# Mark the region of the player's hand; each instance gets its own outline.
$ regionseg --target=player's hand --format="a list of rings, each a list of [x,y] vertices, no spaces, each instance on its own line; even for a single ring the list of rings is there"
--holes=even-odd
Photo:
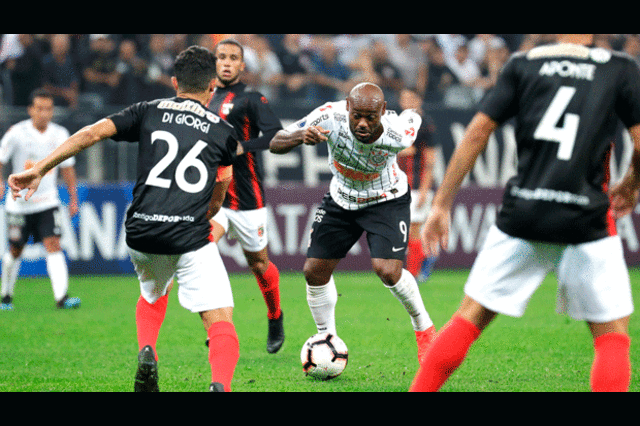
[[[316,145],[319,143],[327,141],[328,139],[327,135],[331,132],[318,126],[309,126],[305,131],[303,138],[303,143],[307,145]]]
[[[28,201],[39,186],[42,176],[33,167],[20,173],[10,175],[8,179],[8,184],[11,190],[13,199],[21,198],[20,191],[27,189],[27,193],[24,197],[25,201]]]
[[[640,194],[640,190],[624,180],[615,185],[609,192],[611,209],[613,218],[616,220],[632,212],[635,206],[638,202],[638,199]]]
[[[440,247],[446,249],[448,245],[450,222],[450,211],[442,209],[433,206],[424,226],[421,231],[421,238],[424,252],[426,257],[438,256],[440,252]]]

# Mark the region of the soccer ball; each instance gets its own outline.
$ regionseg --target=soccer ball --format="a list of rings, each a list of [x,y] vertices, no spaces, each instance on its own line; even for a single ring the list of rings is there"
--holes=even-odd
[[[307,375],[317,379],[328,380],[336,377],[342,373],[347,365],[348,357],[348,350],[346,344],[337,335],[329,333],[318,333],[307,340],[304,344],[301,351],[301,361],[303,370]]]

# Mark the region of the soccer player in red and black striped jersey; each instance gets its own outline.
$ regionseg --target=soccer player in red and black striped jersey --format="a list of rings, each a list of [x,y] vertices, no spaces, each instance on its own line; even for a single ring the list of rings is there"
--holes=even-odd
[[[407,269],[416,279],[418,283],[426,281],[436,260],[435,256],[429,257],[425,256],[420,238],[420,231],[428,213],[432,195],[433,171],[437,149],[437,143],[434,137],[435,124],[430,115],[426,114],[422,107],[422,99],[416,91],[409,88],[401,89],[399,102],[402,110],[413,109],[423,118],[413,145],[400,152],[397,157],[399,168],[407,174],[408,182],[412,192],[411,209],[411,219],[407,247]]]
[[[242,248],[249,267],[255,276],[267,307],[268,328],[267,349],[268,353],[276,353],[281,347],[284,341],[283,315],[280,305],[279,280],[279,271],[275,264],[270,261],[268,254],[267,216],[262,179],[262,157],[259,151],[268,149],[270,140],[282,127],[280,122],[271,109],[268,101],[261,93],[252,90],[240,80],[245,67],[243,46],[231,39],[225,39],[216,46],[215,53],[217,60],[217,79],[216,88],[208,106],[235,128],[243,146],[245,154],[237,157],[233,164],[233,175],[223,207],[212,221],[214,240],[218,241],[226,231],[230,237],[237,239]]]
[[[177,94],[171,98],[137,103],[78,131],[44,159],[28,170],[8,177],[13,197],[19,197],[21,189],[28,189],[24,199],[29,200],[38,187],[42,177],[55,165],[106,138],[118,141],[139,143],[137,180],[133,190],[133,201],[128,210],[125,224],[127,248],[139,278],[141,295],[136,306],[136,321],[139,347],[138,362],[134,391],[159,391],[157,366],[156,341],[165,316],[169,289],[175,277],[179,287],[178,293],[181,306],[200,315],[209,339],[209,360],[212,374],[211,391],[230,391],[231,380],[239,357],[239,343],[232,319],[233,299],[229,279],[216,245],[212,241],[210,219],[222,203],[226,182],[216,179],[218,166],[230,166],[237,155],[243,154],[234,129],[205,107],[213,91],[215,83],[215,56],[203,47],[193,46],[177,55],[172,81]]]
[[[516,317],[523,316],[529,299],[549,272],[556,271],[558,280],[558,311],[576,320],[585,321],[593,337],[595,355],[591,370],[590,384],[593,391],[628,391],[631,373],[628,325],[633,308],[631,288],[621,240],[617,234],[615,220],[631,212],[637,203],[640,189],[640,68],[629,55],[592,46],[594,35],[584,34],[558,34],[558,42],[514,54],[505,65],[495,86],[487,93],[452,157],[443,181],[436,194],[422,235],[426,251],[436,253],[441,243],[446,248],[453,200],[463,180],[499,125],[514,116],[518,158],[517,174],[507,183],[501,208],[469,275],[462,305],[432,343],[411,386],[411,391],[437,391],[464,360],[471,345],[498,313]],[[614,134],[619,121],[627,128],[634,144],[633,156],[628,171],[620,182],[610,187],[609,164]]]

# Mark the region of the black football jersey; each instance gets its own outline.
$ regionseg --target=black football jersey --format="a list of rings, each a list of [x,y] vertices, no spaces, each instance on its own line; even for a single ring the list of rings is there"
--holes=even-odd
[[[217,87],[208,105],[210,109],[234,126],[241,141],[253,140],[257,143],[252,147],[245,145],[245,154],[237,157],[233,164],[233,178],[230,184],[223,206],[235,210],[253,210],[265,207],[264,192],[262,181],[263,173],[262,154],[255,149],[268,149],[270,140],[278,130],[282,129],[280,121],[272,111],[266,98],[258,92],[250,90],[244,83],[238,83],[225,87]]]
[[[555,44],[535,48],[525,53],[517,53],[512,56],[503,69],[497,83],[481,102],[479,110],[501,124],[514,116],[518,161],[517,173],[507,184],[496,224],[504,233],[524,239],[573,244],[596,240],[616,233],[615,222],[609,212],[609,161],[619,119],[627,128],[640,123],[640,74],[637,64],[627,55],[603,49],[570,44]]]
[[[125,223],[127,244],[132,248],[143,252],[159,254],[180,254],[199,249],[210,241],[210,224],[206,216],[216,179],[218,165],[231,165],[236,156],[237,138],[233,128],[197,101],[175,97],[136,104],[108,117],[116,125],[117,133],[112,139],[116,141],[138,142],[137,179],[133,191],[133,200],[128,210]]]

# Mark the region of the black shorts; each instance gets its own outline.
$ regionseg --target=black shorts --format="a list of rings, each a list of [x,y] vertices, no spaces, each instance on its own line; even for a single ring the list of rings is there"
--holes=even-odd
[[[40,243],[44,238],[52,236],[61,236],[61,230],[59,218],[60,210],[56,206],[54,208],[40,212],[31,214],[20,214],[6,213],[7,223],[7,233],[10,244],[16,246],[24,246],[28,241],[30,236],[33,236],[33,243]]]
[[[345,210],[333,201],[329,192],[324,196],[322,204],[316,211],[307,252],[307,258],[332,259],[342,259],[359,239],[364,231],[367,235],[367,241],[370,252],[372,258],[405,260],[410,220],[410,210],[411,196],[408,192],[401,197],[356,210]]]

